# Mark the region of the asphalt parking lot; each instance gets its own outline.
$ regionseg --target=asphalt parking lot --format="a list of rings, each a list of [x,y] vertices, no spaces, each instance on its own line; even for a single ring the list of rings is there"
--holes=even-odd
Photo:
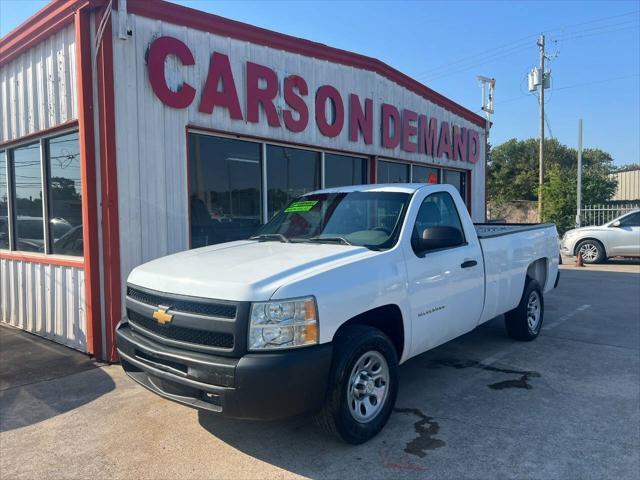
[[[319,432],[307,418],[275,423],[228,421],[162,400],[130,381],[117,365],[101,366],[87,361],[85,357],[7,327],[0,327],[0,470],[2,478],[294,478],[551,478],[574,479],[601,478],[636,478],[640,469],[640,265],[621,262],[581,269],[564,266],[560,286],[546,298],[546,316],[541,336],[533,343],[519,343],[506,338],[500,317],[460,338],[407,362],[400,370],[401,384],[397,407],[383,433],[368,443],[354,448]],[[55,359],[48,362],[43,348]]]

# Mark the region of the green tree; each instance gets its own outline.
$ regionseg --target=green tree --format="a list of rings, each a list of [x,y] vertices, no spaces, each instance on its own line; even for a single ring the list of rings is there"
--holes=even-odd
[[[539,141],[535,139],[520,140],[512,139],[492,149],[489,163],[488,194],[490,200],[496,202],[507,202],[517,200],[538,200],[538,155]],[[562,144],[555,139],[545,140],[545,184],[543,188],[543,220],[556,223],[561,232],[573,227],[575,220],[576,205],[577,161],[577,151]],[[606,202],[615,193],[616,183],[607,176],[614,170],[613,160],[610,154],[599,149],[584,149],[583,154],[583,204],[594,204]]]

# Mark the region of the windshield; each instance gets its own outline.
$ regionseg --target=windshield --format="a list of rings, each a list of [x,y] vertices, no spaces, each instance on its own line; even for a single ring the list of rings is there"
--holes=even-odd
[[[337,243],[361,246],[373,249],[390,248],[395,244],[410,195],[406,193],[396,192],[338,192],[332,193],[306,195],[295,200],[260,229],[253,238],[297,242]]]

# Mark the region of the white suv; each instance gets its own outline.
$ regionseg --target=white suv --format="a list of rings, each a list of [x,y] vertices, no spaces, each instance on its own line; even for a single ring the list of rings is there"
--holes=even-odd
[[[640,257],[640,209],[635,209],[601,226],[588,226],[567,231],[564,235],[561,242],[561,252],[565,255],[575,256],[580,253],[584,263],[592,264],[599,263],[608,258],[617,256],[628,257]]]

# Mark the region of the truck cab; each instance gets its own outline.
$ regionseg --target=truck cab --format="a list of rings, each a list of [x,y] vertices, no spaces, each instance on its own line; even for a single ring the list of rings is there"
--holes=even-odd
[[[389,418],[398,390],[397,367],[406,360],[472,330],[480,324],[504,313],[507,332],[517,340],[534,340],[543,323],[544,294],[557,285],[559,253],[555,225],[474,225],[456,189],[447,185],[397,184],[342,187],[309,193],[292,202],[247,240],[225,243],[166,256],[135,268],[128,278],[126,316],[116,328],[118,350],[124,370],[140,384],[168,399],[230,417],[272,419],[313,412],[321,425],[351,443],[362,443],[376,434]]]

